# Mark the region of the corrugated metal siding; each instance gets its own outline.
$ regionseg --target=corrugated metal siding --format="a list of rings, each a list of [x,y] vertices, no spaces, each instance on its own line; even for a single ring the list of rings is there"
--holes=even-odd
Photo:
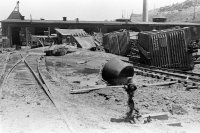
[[[191,56],[192,55],[187,52],[187,46],[189,42],[191,39],[190,34],[188,28],[182,28],[178,29],[170,29],[162,31],[147,32],[143,32],[139,33],[138,37],[139,39],[139,44],[148,52],[150,52],[150,64],[147,65],[152,65],[154,66],[170,68],[184,69],[188,69],[191,67],[192,59],[191,61]]]
[[[89,49],[93,47],[97,47],[96,46],[94,42],[94,39],[90,36],[86,37],[74,37],[75,39],[78,43],[79,47],[86,49]]]

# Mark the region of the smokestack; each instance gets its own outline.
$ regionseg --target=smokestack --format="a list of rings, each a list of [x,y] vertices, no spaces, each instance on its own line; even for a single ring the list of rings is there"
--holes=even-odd
[[[143,22],[148,22],[148,0],[143,0]]]
[[[25,20],[25,16],[21,16],[21,20]]]
[[[79,23],[79,18],[76,18],[76,23]]]

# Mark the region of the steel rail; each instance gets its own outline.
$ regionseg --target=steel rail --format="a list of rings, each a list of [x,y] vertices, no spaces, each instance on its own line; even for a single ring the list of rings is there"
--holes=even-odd
[[[38,61],[37,66],[37,71],[39,76],[38,78],[36,72],[34,72],[34,71],[30,66],[24,58],[24,62],[29,69],[31,73],[32,73],[34,77],[37,81],[39,85],[40,85],[47,96],[53,104],[61,116],[61,117],[64,121],[64,122],[71,133],[73,131],[72,128],[69,127],[68,121],[65,115],[64,116],[64,112],[59,108],[59,104],[55,101],[55,99],[52,95],[49,88],[46,83],[44,79],[41,75],[42,75],[39,68],[39,60],[36,61]]]
[[[145,71],[150,71],[163,74],[167,74],[173,76],[181,78],[188,78],[192,80],[200,81],[200,73],[196,73],[184,71],[172,69],[158,67],[145,65],[139,63],[135,63],[130,61],[124,60],[122,60],[122,61],[133,64],[135,66],[133,67],[144,71],[147,70]],[[193,77],[196,76],[198,77]]]
[[[186,72],[180,73],[179,73],[171,72],[172,69],[169,69],[169,72],[168,69],[165,68],[161,70],[160,71],[158,67],[154,67],[136,63],[134,63],[130,61],[122,60],[122,61],[133,64],[136,69],[140,70],[141,71],[133,70],[138,74],[148,76],[154,77],[161,78],[164,76],[162,75],[172,76],[170,77],[164,77],[166,80],[167,78],[172,80],[175,81],[175,80],[179,82],[179,83],[183,82],[185,84],[192,84],[193,86],[196,85],[200,85],[199,80],[200,82],[200,77],[195,77],[191,75],[187,74],[183,74]],[[177,71],[179,72],[179,70]],[[180,72],[182,72],[181,70]]]
[[[187,79],[182,79],[175,77],[167,77],[162,74],[160,76],[160,74],[149,71],[143,71],[141,70],[137,71],[139,70],[134,70],[135,73],[139,75],[153,77],[151,78],[155,78],[164,79],[162,80],[170,79],[172,81],[177,81],[179,83],[183,83],[186,85],[184,86],[189,86],[190,83],[193,87],[194,86],[199,85],[200,87],[200,83],[199,82],[191,81]],[[169,76],[168,74],[167,76]]]
[[[68,119],[63,110],[62,110],[60,105],[55,99],[54,93],[53,93],[51,85],[50,85],[44,77],[44,76],[40,70],[40,64],[41,58],[40,58],[36,61],[38,62],[37,65],[37,70],[39,74],[39,76],[41,80],[44,84],[46,87],[46,89],[45,90],[49,92],[49,96],[50,94],[51,96],[50,95],[51,99],[53,102],[56,108],[62,117],[65,123],[70,131],[70,132],[74,132],[75,133],[74,129],[70,126],[68,125],[70,125],[68,121]]]
[[[12,72],[17,65],[22,61],[26,59],[24,58],[27,58],[29,55],[26,56],[20,59],[14,64],[10,70],[4,77],[2,80],[2,83],[0,87],[1,91],[0,89],[1,93],[2,96],[3,89],[6,82],[7,84],[7,80],[10,74],[11,72],[12,74]],[[5,63],[5,66],[7,66],[7,63]],[[4,72],[5,74],[5,70],[3,70]],[[3,78],[3,75],[2,76]]]
[[[32,74],[36,80],[37,82],[41,87],[47,96],[53,104],[57,110],[67,127],[70,133],[71,131],[72,133],[72,128],[69,127],[68,124],[69,126],[66,116],[65,117],[64,113],[59,107],[58,109],[58,104],[55,100],[51,93],[50,92],[50,91],[45,81],[41,75],[42,75],[39,69],[39,63],[38,61],[37,70],[39,77],[38,77],[36,73],[30,66],[26,60],[27,57],[30,56],[29,54],[24,57],[20,53],[21,59],[18,60],[12,67],[9,71],[4,77],[2,81],[2,83],[0,87],[1,87],[0,90],[1,88],[0,92],[1,90],[1,95],[2,97],[3,85],[5,85],[6,81],[8,80],[9,76],[13,71],[19,63],[24,62],[26,66]],[[6,63],[4,64],[3,71],[5,73],[5,70],[4,69],[6,68],[8,60],[9,60],[11,52],[10,54],[9,52],[6,58]],[[2,77],[4,74],[2,75],[0,76]]]
[[[51,93],[50,95],[46,87],[42,82],[37,76],[36,74],[27,62],[28,61],[24,60],[25,65],[27,66],[30,71],[31,72],[38,83],[42,88],[45,93],[54,105],[54,101],[52,100]]]
[[[164,68],[160,67],[150,66],[137,63],[132,63],[135,65],[141,67],[148,68],[156,70],[156,69],[162,71],[166,71],[179,74],[183,74],[190,77],[189,78],[189,79],[194,80],[200,81],[200,73],[196,73],[185,71],[184,71],[173,69]],[[196,76],[197,78],[194,77],[193,79],[193,76]]]
[[[17,65],[26,59],[29,55],[25,55],[27,56],[23,57],[16,62],[12,67],[5,77],[4,79],[6,82],[9,76],[11,72],[12,74],[12,72]]]
[[[6,57],[5,63],[2,70],[0,77],[1,79],[5,73],[6,65],[7,67],[7,62],[9,61],[10,55],[12,53],[8,53]]]
[[[148,68],[144,68],[139,66],[134,66],[134,68],[144,71],[154,72],[155,73],[163,75],[166,75],[179,78],[184,79],[190,80],[196,83],[198,83],[200,80],[198,77],[194,77],[190,75],[186,75],[178,73],[174,73],[166,71],[160,70],[156,70]]]
[[[3,76],[5,73],[8,61],[9,61],[10,55],[12,53],[9,52],[6,57],[5,63],[1,72],[0,79],[1,81],[2,79],[0,86],[0,95],[2,98],[3,94],[3,92],[2,94],[3,90],[4,81],[5,77],[4,79]]]

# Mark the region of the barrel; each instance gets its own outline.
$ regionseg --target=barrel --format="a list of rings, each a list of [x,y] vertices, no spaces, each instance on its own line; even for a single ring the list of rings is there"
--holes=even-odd
[[[124,62],[119,59],[115,58],[113,58],[109,60],[104,66],[102,70],[102,76],[103,80],[107,81],[109,83],[114,85],[125,84],[127,79],[127,77],[133,77],[134,73],[134,69],[132,64]]]

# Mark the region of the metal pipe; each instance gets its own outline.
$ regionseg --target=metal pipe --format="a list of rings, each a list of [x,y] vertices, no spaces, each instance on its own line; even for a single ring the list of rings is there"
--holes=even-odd
[[[148,22],[148,4],[147,0],[143,0],[143,22]]]

